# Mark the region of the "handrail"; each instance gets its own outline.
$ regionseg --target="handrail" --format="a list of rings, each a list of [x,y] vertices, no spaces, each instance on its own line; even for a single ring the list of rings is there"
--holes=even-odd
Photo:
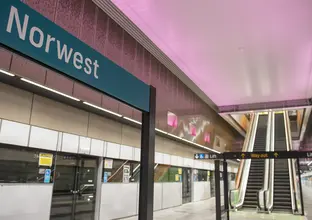
[[[273,208],[274,198],[274,159],[269,159],[269,165],[270,163],[269,170],[269,182],[268,189],[264,192],[265,210],[266,211],[271,212]],[[270,144],[270,151],[274,151],[275,145],[275,114],[273,111],[272,118],[271,133]]]
[[[230,194],[233,193],[235,192],[233,191],[238,191],[238,201],[240,201],[236,204],[232,204],[232,200],[230,201],[231,205],[232,208],[236,209],[241,208],[244,202],[245,192],[246,194],[246,188],[248,180],[248,175],[249,173],[251,160],[247,159],[244,163],[242,174],[241,182],[238,189],[232,190],[231,189]],[[254,145],[256,132],[259,118],[259,113],[256,113],[255,117],[255,121],[252,126],[250,138],[251,139],[247,140],[249,142],[247,151],[250,152],[252,152]]]
[[[245,152],[247,151],[249,145],[250,137],[253,125],[255,121],[255,115],[252,115],[251,120],[251,122],[246,134],[245,140],[243,146],[242,151]],[[245,162],[245,160],[241,160],[238,171],[235,181],[235,189],[238,189],[240,185],[242,173]]]
[[[269,169],[270,163],[269,165],[269,160],[265,160],[264,175],[263,183],[263,187],[258,191],[257,196],[258,208],[259,210],[263,210],[265,207],[265,199],[264,192],[268,190],[269,173]],[[271,147],[271,141],[270,143],[271,137],[272,118],[272,110],[268,115],[267,129],[266,138],[266,146],[265,151],[270,151]]]
[[[293,214],[296,210],[296,203],[294,195],[294,185],[292,175],[292,170],[291,159],[286,159],[288,160],[288,164],[289,176],[291,196],[292,210]],[[287,151],[290,151],[290,147],[288,131],[287,117],[288,117],[287,113],[285,111],[283,112],[284,120],[286,141]]]
[[[296,173],[295,164],[294,166],[295,159],[289,159],[291,164],[290,163],[291,169],[291,176],[293,184],[294,196],[294,203],[295,211],[298,212],[298,203],[296,202],[302,201],[297,197],[298,195],[298,191],[296,179]],[[287,128],[288,141],[290,150],[291,151],[293,150],[292,141],[290,126],[290,122],[287,110],[285,113],[286,116]]]

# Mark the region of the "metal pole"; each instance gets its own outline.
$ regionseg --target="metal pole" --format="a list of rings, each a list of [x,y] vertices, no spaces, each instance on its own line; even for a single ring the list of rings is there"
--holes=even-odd
[[[221,200],[220,183],[220,162],[219,160],[215,160],[215,194],[216,216],[216,220],[221,220]]]
[[[142,120],[141,143],[141,151],[140,174],[139,199],[139,207],[138,220],[153,220],[153,213],[154,191],[154,168],[155,146],[155,125],[156,103],[156,89],[151,86],[150,89],[150,103],[149,112],[142,112]]]
[[[297,159],[297,163],[298,175],[299,183],[300,191],[301,207],[302,211],[301,215],[303,216],[305,215],[304,208],[304,202],[303,198],[302,185],[300,171],[300,162],[298,157]]]
[[[224,202],[225,210],[227,214],[227,220],[229,220],[229,206],[228,189],[228,178],[227,163],[225,159],[223,162],[223,179],[224,185],[223,183],[224,187]]]
[[[102,183],[103,165],[103,157],[99,157],[97,160],[97,173],[96,188],[95,205],[95,220],[99,220],[100,218],[100,213],[101,199]]]

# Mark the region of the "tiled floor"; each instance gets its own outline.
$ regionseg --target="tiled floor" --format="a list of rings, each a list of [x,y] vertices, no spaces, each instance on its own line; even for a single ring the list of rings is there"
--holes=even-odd
[[[169,209],[155,212],[154,215],[154,220],[215,220],[215,202],[214,198],[208,200],[200,202],[192,203],[181,206],[174,208]],[[230,220],[305,220],[307,219],[312,220],[312,187],[303,186],[303,192],[304,196],[306,217],[300,216],[296,216],[289,214],[259,214],[255,212],[242,211],[236,212],[231,212],[230,216],[231,216]],[[131,218],[127,218],[127,220],[137,220],[137,217],[133,217]]]

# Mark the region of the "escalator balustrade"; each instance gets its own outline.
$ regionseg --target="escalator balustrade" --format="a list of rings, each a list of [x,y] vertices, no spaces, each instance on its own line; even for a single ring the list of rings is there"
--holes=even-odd
[[[252,160],[251,162],[248,180],[246,192],[244,200],[243,208],[256,208],[257,206],[257,195],[258,191],[262,188],[264,175],[265,160]],[[265,151],[266,145],[266,140],[268,117],[267,115],[260,115],[259,118],[255,139],[253,151]]]
[[[289,173],[288,160],[286,159],[275,159],[274,162],[274,194],[273,207],[273,211],[292,211],[291,198],[291,193],[289,177]],[[287,151],[286,139],[285,128],[285,123],[283,114],[276,114],[275,117],[275,151]]]

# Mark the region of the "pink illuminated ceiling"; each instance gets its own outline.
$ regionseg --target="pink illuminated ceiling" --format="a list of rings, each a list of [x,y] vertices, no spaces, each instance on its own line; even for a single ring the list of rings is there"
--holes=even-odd
[[[210,99],[218,105],[226,105],[307,98],[312,97],[311,69],[312,65],[312,0],[306,0],[113,0],[114,4],[118,7],[166,54],[180,67],[185,74],[201,88]]]

